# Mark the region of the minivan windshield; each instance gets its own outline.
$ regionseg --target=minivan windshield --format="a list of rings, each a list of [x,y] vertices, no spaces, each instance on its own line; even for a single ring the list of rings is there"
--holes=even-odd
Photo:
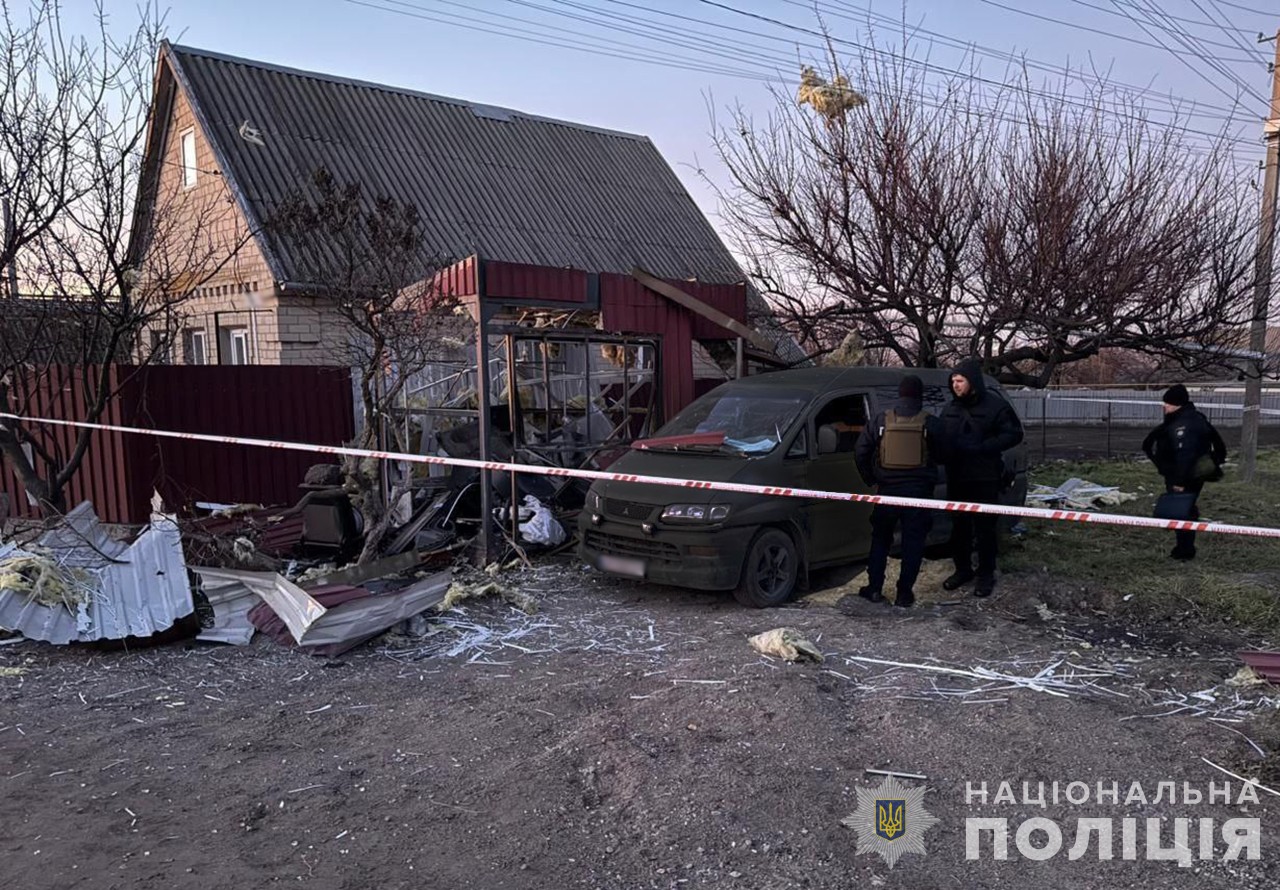
[[[693,403],[655,434],[654,439],[670,440],[675,437],[714,433],[723,434],[723,444],[716,446],[702,445],[703,450],[726,451],[749,455],[765,454],[774,450],[811,398],[805,393],[732,389],[722,393],[713,392]],[[698,450],[694,443],[689,450]]]

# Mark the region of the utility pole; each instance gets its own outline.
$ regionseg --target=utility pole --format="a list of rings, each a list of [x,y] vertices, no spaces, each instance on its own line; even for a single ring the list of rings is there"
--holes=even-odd
[[[1280,177],[1280,29],[1275,36],[1275,61],[1272,67],[1272,95],[1269,115],[1264,125],[1266,153],[1262,211],[1257,250],[1254,303],[1249,346],[1253,366],[1247,375],[1243,411],[1241,441],[1241,474],[1244,481],[1252,482],[1255,476],[1262,397],[1262,384],[1266,363],[1266,345],[1276,225],[1277,188]]]

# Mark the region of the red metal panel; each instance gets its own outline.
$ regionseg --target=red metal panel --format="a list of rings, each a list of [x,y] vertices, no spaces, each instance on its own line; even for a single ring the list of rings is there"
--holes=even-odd
[[[601,273],[600,279],[602,326],[610,332],[644,335],[659,335],[662,339],[662,379],[664,419],[669,419],[685,407],[694,397],[692,354],[692,312],[650,291],[630,276]]]
[[[178,431],[237,435],[335,445],[348,441],[355,435],[350,374],[346,369],[273,366],[223,366],[211,365],[113,369],[113,380],[124,380],[119,395],[99,422]],[[276,504],[296,502],[307,467],[329,459],[305,453],[97,432],[79,472],[66,488],[69,505],[92,499],[100,516],[107,522],[140,523],[148,520],[152,490],[159,490],[169,509],[182,509],[199,500]],[[78,420],[85,417],[80,369],[58,368],[45,378],[26,382],[29,395],[17,405],[21,414]],[[37,517],[11,467],[0,472],[0,491],[7,493],[14,515]],[[77,434],[73,428],[45,427],[32,430],[49,447],[69,455]]]
[[[442,295],[460,298],[477,294],[478,290],[477,261],[476,257],[472,256],[460,261],[445,269],[440,271],[435,277],[436,286]]]
[[[747,310],[746,287],[743,283],[727,285],[671,280],[670,283],[736,320],[749,325]],[[736,339],[735,334],[703,317],[695,316],[693,323],[693,335],[695,339],[703,340],[712,339]]]
[[[496,261],[485,261],[484,296],[488,298],[526,300],[539,303],[587,303],[587,273],[581,270]]]

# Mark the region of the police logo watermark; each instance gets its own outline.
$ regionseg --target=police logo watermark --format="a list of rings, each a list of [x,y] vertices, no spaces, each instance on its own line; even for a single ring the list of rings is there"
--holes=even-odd
[[[925,855],[924,836],[926,830],[939,821],[924,808],[923,799],[928,789],[907,787],[890,775],[875,789],[856,788],[858,806],[854,813],[842,820],[843,824],[857,833],[857,854],[873,852],[882,856],[891,869],[904,853]]]

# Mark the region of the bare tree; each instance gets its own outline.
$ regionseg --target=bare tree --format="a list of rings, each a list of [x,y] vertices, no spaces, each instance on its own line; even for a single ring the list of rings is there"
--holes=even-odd
[[[94,35],[67,37],[55,0],[41,0],[32,6],[29,21],[20,24],[5,5],[0,88],[0,188],[11,213],[0,257],[26,287],[26,294],[10,293],[0,331],[0,413],[24,416],[43,403],[41,394],[69,374],[77,378],[78,412],[89,423],[98,422],[121,390],[143,368],[167,354],[186,300],[231,260],[249,237],[230,204],[213,194],[194,196],[144,179],[143,165],[150,121],[153,66],[164,24],[162,17],[144,8],[132,33],[113,34],[99,6]],[[65,490],[89,451],[93,432],[78,429],[69,449],[56,447],[49,430],[0,417],[0,453],[47,514],[66,511]]]
[[[853,84],[867,104],[848,103],[827,111],[775,90],[775,108],[760,122],[738,107],[715,133],[715,146],[730,175],[730,185],[717,189],[723,210],[759,287],[803,347],[816,357],[833,351],[855,330],[868,356],[881,355],[911,366],[932,367],[976,355],[1005,381],[1044,386],[1059,368],[1109,349],[1132,349],[1195,366],[1219,359],[1234,327],[1247,319],[1253,235],[1243,181],[1222,141],[1208,155],[1192,146],[1178,124],[1153,124],[1136,102],[1120,99],[1101,81],[1087,97],[1033,88],[1017,70],[1005,82],[956,74],[937,81],[906,47],[867,52],[843,66],[832,52],[825,81]]]
[[[982,208],[981,301],[970,315],[969,352],[982,357],[1007,382],[1044,387],[1061,367],[1113,349],[1171,360],[1188,370],[1220,362],[1233,334],[1248,322],[1255,224],[1242,183],[1221,141],[1206,154],[1189,148],[1179,136],[1151,123],[1134,102],[1105,114],[1056,98],[1026,104],[1024,123],[1004,130],[998,172]]]
[[[337,360],[357,370],[361,422],[354,448],[408,451],[397,424],[388,422],[399,407],[407,382],[442,353],[441,334],[451,323],[453,302],[440,292],[436,276],[447,262],[430,256],[423,242],[423,227],[417,207],[388,197],[367,195],[360,183],[341,183],[324,168],[315,171],[309,188],[294,193],[274,213],[268,227],[272,237],[295,258],[301,279],[326,302],[345,328]],[[364,563],[377,555],[382,540],[395,521],[395,508],[412,491],[412,472],[395,472],[384,490],[380,461],[345,459],[344,472],[353,501],[365,517],[365,542],[359,561]]]

